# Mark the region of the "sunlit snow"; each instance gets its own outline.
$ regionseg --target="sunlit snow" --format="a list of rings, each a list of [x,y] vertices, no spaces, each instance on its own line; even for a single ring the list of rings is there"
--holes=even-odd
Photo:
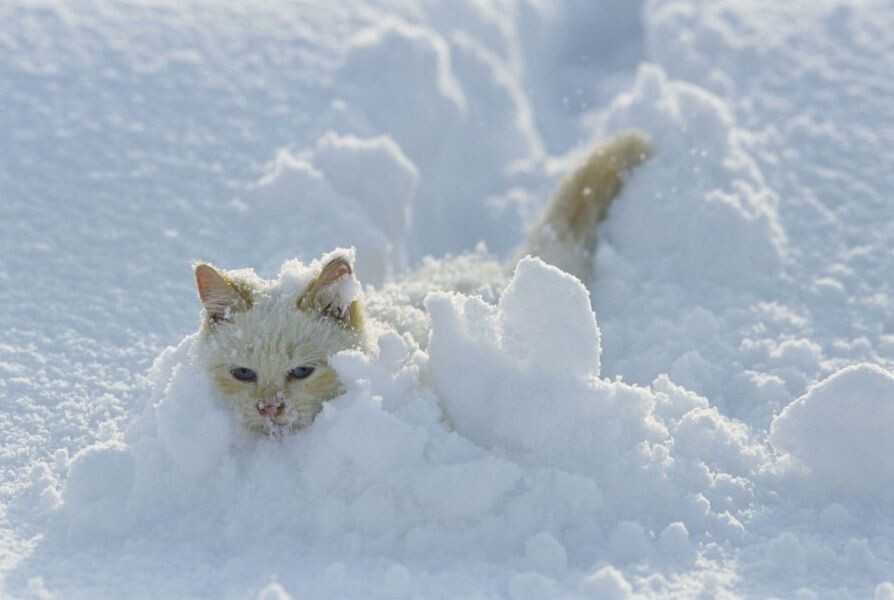
[[[0,259],[0,596],[14,598],[642,598],[667,597],[894,598],[894,76],[894,6],[882,2],[729,0],[596,0],[227,2],[14,0],[0,4],[0,201],[4,216]],[[345,278],[343,297],[361,294],[375,323],[369,351],[344,351],[330,360],[347,388],[304,431],[269,437],[248,433],[216,398],[199,359],[200,309],[190,265],[204,259],[227,269],[250,268],[284,294],[308,285],[310,262],[338,247],[354,248],[361,289]],[[647,132],[655,153],[629,176],[600,231],[593,271],[584,283],[537,259],[512,260],[556,184],[594,144],[627,127]]]

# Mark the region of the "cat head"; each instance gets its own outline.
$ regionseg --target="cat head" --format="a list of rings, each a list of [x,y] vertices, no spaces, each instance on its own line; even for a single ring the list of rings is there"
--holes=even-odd
[[[311,423],[326,400],[336,397],[342,390],[335,372],[328,364],[329,357],[342,350],[361,347],[364,341],[363,314],[359,298],[359,285],[353,275],[352,254],[335,252],[312,264],[312,280],[285,283],[261,280],[251,271],[222,271],[206,263],[197,264],[194,269],[198,293],[204,309],[202,332],[203,355],[212,382],[224,404],[236,411],[247,428],[257,431],[271,431],[301,428]]]

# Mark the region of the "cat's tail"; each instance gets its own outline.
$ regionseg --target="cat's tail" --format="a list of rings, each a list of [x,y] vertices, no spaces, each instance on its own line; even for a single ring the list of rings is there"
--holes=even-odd
[[[620,191],[626,172],[643,162],[651,153],[651,146],[646,134],[636,130],[626,130],[598,147],[570,174],[562,181],[540,221],[533,228],[521,255],[534,255],[576,276],[586,283],[590,279],[592,271],[592,260],[597,240],[596,227],[605,217],[612,200]]]

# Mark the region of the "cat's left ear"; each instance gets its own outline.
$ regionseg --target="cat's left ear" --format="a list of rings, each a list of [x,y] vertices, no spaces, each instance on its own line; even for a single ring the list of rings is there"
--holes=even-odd
[[[362,324],[362,312],[359,301],[360,289],[359,283],[354,276],[353,267],[348,258],[344,256],[339,256],[326,263],[318,277],[312,282],[307,291],[299,302],[299,308],[315,312],[321,315],[334,319],[348,326],[359,329]]]

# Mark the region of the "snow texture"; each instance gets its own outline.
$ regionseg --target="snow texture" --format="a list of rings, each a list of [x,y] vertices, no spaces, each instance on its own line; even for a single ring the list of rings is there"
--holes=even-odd
[[[773,421],[770,439],[775,446],[792,454],[809,472],[808,480],[811,485],[834,494],[866,499],[871,502],[881,500],[894,488],[894,427],[894,375],[874,365],[863,364],[845,368],[813,387],[803,396],[789,404]]]
[[[0,254],[0,596],[14,598],[220,597],[233,598],[630,598],[675,597],[894,598],[894,186],[893,39],[894,8],[882,2],[727,0],[559,0],[250,3],[13,0],[0,7],[0,204],[6,216]],[[277,437],[251,435],[220,405],[200,364],[199,305],[189,264],[204,259],[290,294],[305,288],[332,248],[355,248],[355,276],[340,282],[340,297],[362,297],[371,319],[370,350],[342,352],[330,359],[346,388],[305,431]],[[650,135],[655,155],[629,175],[601,228],[592,277],[582,282],[534,257],[510,262],[559,179],[601,139],[632,126]]]

